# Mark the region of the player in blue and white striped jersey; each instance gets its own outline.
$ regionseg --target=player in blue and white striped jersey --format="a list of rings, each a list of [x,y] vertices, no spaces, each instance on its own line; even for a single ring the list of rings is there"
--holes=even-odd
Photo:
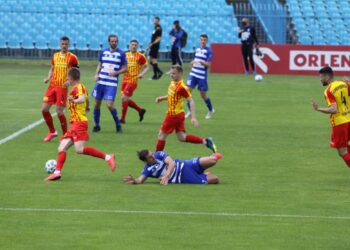
[[[98,132],[101,130],[100,125],[100,108],[102,100],[106,101],[107,106],[110,111],[113,118],[115,122],[117,132],[120,133],[122,132],[122,128],[119,119],[117,111],[114,105],[114,103],[117,91],[118,81],[118,76],[123,73],[127,71],[127,60],[125,54],[126,53],[117,47],[118,43],[118,37],[115,35],[109,35],[108,40],[110,47],[105,49],[101,51],[99,58],[99,63],[97,67],[95,76],[96,84],[94,87],[92,95],[95,99],[94,116],[95,127],[93,128],[93,132]]]
[[[215,111],[213,107],[210,99],[207,94],[208,88],[208,69],[210,68],[211,64],[212,57],[212,53],[211,48],[207,47],[208,37],[205,33],[200,36],[200,48],[197,48],[195,52],[195,57],[192,62],[191,60],[192,68],[187,81],[186,84],[191,90],[195,88],[198,84],[198,89],[200,92],[202,98],[206,104],[208,108],[208,113],[205,118],[210,119]],[[188,106],[188,111],[185,117],[190,117],[191,113],[189,105]]]
[[[145,163],[144,169],[139,177],[135,178],[131,175],[124,177],[124,182],[127,184],[143,184],[147,178],[157,178],[160,180],[160,184],[165,185],[169,183],[186,184],[219,184],[219,178],[209,172],[203,173],[206,169],[213,167],[222,156],[220,153],[214,153],[213,155],[209,156],[193,158],[188,160],[181,160],[177,159],[173,160],[165,151],[159,151],[154,154],[148,150],[141,150],[138,154],[139,159]]]

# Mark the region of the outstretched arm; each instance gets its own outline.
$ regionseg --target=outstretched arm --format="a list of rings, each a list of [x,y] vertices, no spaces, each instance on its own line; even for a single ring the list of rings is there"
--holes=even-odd
[[[174,171],[176,164],[174,160],[169,156],[167,156],[164,161],[166,163],[167,167],[166,173],[165,174],[160,180],[160,184],[165,185],[167,185],[169,180],[171,176]]]
[[[337,105],[336,104],[332,104],[328,107],[319,107],[316,101],[312,100],[311,99],[311,103],[315,111],[316,111],[327,114],[334,114],[338,112],[337,107]]]
[[[147,178],[148,177],[146,177],[142,175],[137,178],[135,178],[130,174],[127,176],[123,178],[125,179],[123,179],[125,184],[143,184]]]
[[[156,103],[159,103],[168,99],[168,96],[160,96],[156,98]]]

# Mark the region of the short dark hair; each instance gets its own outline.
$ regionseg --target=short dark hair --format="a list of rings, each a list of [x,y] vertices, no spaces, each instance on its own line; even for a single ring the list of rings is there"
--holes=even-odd
[[[113,38],[117,38],[118,39],[117,35],[113,34],[110,34],[108,37],[108,42],[110,42],[110,39]]]
[[[333,76],[333,71],[331,67],[327,66],[322,68],[319,70],[320,75],[321,74],[325,74],[328,75]]]
[[[68,36],[62,36],[60,39],[60,41],[68,41],[69,43],[70,40]]]
[[[160,18],[157,16],[155,16],[154,19],[158,19],[156,20],[160,21]]]
[[[138,158],[142,161],[146,161],[147,157],[149,154],[149,150],[145,149],[144,149],[140,151],[137,151]]]
[[[208,35],[206,34],[202,34],[199,36],[207,39],[208,39]]]
[[[179,65],[175,65],[171,66],[171,69],[176,69],[178,72],[183,73],[183,68]]]
[[[172,23],[175,25],[180,25],[180,24],[179,20],[176,20]]]
[[[134,43],[133,42],[138,44],[139,43],[138,40],[134,39],[130,41],[130,43]]]
[[[78,68],[75,67],[71,68],[68,72],[68,76],[72,78],[74,80],[80,80],[80,70]]]

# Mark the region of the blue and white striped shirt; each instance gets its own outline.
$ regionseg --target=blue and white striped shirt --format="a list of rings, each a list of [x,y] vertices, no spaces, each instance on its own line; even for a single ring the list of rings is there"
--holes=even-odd
[[[195,64],[193,64],[192,69],[190,73],[190,75],[200,79],[207,79],[208,68],[200,64],[200,61],[206,62],[210,62],[212,59],[212,52],[210,48],[206,47],[204,48],[197,48],[195,54],[195,59],[194,57]]]
[[[144,169],[141,174],[146,177],[155,178],[160,178],[164,176],[166,172],[166,166],[165,159],[169,156],[166,152],[160,151],[159,151],[154,154],[154,158],[155,157],[157,162],[155,164],[151,165],[145,164]],[[182,170],[184,166],[184,162],[180,160],[176,159],[174,160],[176,165],[174,170],[170,178],[169,179],[169,183],[181,183],[182,171]]]
[[[99,74],[99,79],[97,83],[104,85],[116,87],[118,86],[118,76],[109,76],[108,74],[112,71],[116,71],[121,70],[122,66],[127,65],[127,62],[125,52],[118,48],[113,52],[109,50],[111,49],[109,48],[105,48],[107,49],[102,50],[100,54],[99,61],[101,64],[101,68]]]

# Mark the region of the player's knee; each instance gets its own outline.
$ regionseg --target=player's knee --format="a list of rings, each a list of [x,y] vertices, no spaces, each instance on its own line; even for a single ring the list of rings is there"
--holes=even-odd
[[[207,183],[211,184],[219,184],[220,181],[218,176],[212,176],[210,180],[211,181]]]
[[[75,147],[75,150],[77,154],[83,154],[83,147]]]
[[[177,134],[177,139],[181,142],[185,142],[186,140],[186,136],[182,134]]]
[[[107,106],[110,111],[114,110],[114,104],[112,103],[107,103]]]

